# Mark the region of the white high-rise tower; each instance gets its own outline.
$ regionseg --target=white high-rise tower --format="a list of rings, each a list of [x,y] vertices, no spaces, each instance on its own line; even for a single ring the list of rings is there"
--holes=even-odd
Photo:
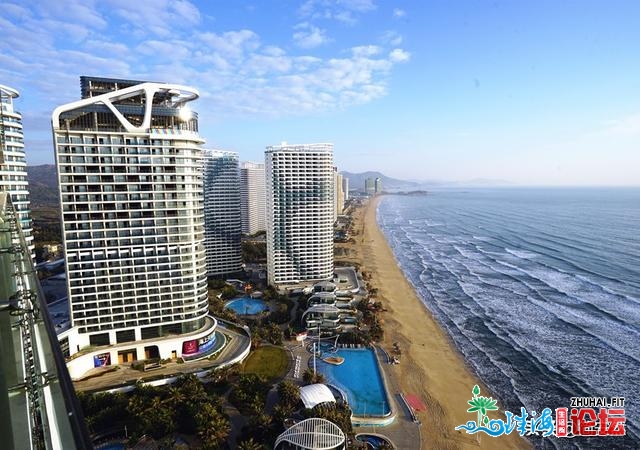
[[[333,275],[333,232],[334,198],[333,144],[320,144],[288,145],[284,143],[279,146],[269,146],[265,152],[267,197],[267,239],[268,279],[270,284],[293,284],[302,282],[331,279]]]
[[[241,187],[241,204],[242,226],[242,232],[246,234],[254,234],[260,231],[266,231],[266,192],[265,165],[251,162],[243,162],[240,167]]]
[[[234,152],[211,150],[205,152],[203,177],[204,181],[205,245],[207,256],[207,275],[214,277],[218,277],[235,273],[242,271],[241,238],[240,187],[238,154]]]
[[[59,180],[64,244],[72,330],[59,335],[60,342],[72,355],[87,346],[101,347],[97,354],[90,353],[82,368],[75,367],[76,359],[68,363],[72,374],[93,367],[94,361],[127,362],[138,359],[182,357],[188,359],[204,357],[215,337],[216,320],[208,316],[207,284],[204,239],[204,213],[201,145],[205,142],[198,133],[198,114],[189,109],[188,103],[199,97],[195,89],[181,85],[87,77],[81,77],[82,99],[56,108],[51,115]]]
[[[28,183],[23,135],[22,118],[21,114],[15,110],[13,102],[19,95],[18,91],[9,87],[0,84],[0,191],[9,192],[28,246],[33,252],[33,243],[32,228],[30,216]]]

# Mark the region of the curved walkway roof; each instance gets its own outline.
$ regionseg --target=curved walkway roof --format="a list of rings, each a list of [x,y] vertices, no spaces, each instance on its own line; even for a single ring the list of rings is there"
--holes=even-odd
[[[329,450],[343,447],[345,442],[345,435],[339,427],[330,421],[320,418],[311,418],[302,421],[283,432],[277,439],[274,446],[277,450],[279,444],[286,442],[300,449],[313,450]]]
[[[331,402],[335,403],[335,398],[329,388],[324,384],[319,383],[300,387],[300,396],[305,407],[310,409],[321,403]]]

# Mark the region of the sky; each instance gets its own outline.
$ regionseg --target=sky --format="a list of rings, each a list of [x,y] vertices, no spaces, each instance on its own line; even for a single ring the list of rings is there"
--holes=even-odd
[[[23,115],[28,164],[54,163],[50,124],[53,108],[80,99],[79,76],[84,75],[180,83],[197,88],[201,96],[191,107],[199,113],[200,131],[209,147],[238,151],[242,160],[263,161],[265,146],[282,143],[333,142],[335,162],[339,169],[354,172],[373,170],[401,179],[464,181],[479,179],[502,180],[521,185],[640,185],[640,1],[532,1],[474,1],[290,0],[272,1],[66,0],[62,2],[0,0],[0,82],[21,91],[15,106]]]

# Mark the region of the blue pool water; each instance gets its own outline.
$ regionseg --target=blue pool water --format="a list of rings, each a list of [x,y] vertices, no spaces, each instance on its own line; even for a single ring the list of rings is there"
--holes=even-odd
[[[340,356],[345,359],[342,365],[334,365],[326,363],[319,359],[317,361],[317,369],[324,374],[329,383],[336,386],[346,393],[349,404],[355,416],[372,416],[383,417],[390,414],[390,406],[385,391],[379,367],[373,351],[369,349],[340,349],[334,353],[325,353],[325,356]]]
[[[253,299],[249,297],[243,297],[229,301],[225,306],[240,315],[251,315],[260,313],[269,309],[267,304],[263,301],[259,299]]]
[[[374,449],[379,449],[383,447],[384,444],[389,445],[389,441],[379,436],[368,434],[360,434],[356,436],[356,440],[367,443],[367,447]]]

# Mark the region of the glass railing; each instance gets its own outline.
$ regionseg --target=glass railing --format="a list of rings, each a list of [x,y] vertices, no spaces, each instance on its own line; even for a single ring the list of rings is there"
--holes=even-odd
[[[0,311],[0,393],[0,408],[5,419],[0,421],[0,431],[3,449],[90,449],[91,445],[80,408],[57,340],[55,330],[46,310],[46,305],[24,236],[9,196],[5,192],[0,192]]]

